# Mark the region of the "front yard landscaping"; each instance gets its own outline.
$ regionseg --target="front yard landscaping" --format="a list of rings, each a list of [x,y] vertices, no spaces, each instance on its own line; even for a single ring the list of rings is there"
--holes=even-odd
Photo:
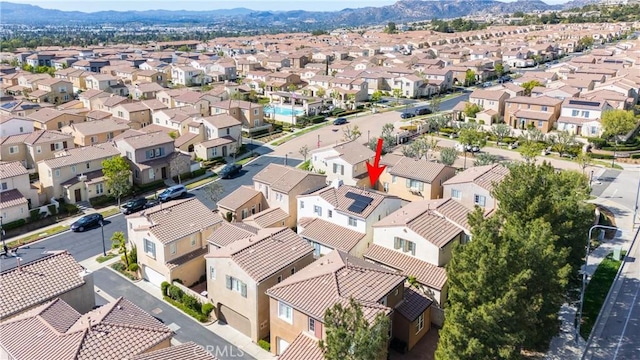
[[[210,315],[214,308],[213,304],[207,303],[202,304],[199,300],[183,291],[177,286],[170,284],[167,282],[162,282],[161,288],[163,299],[200,322],[206,322],[210,320]]]

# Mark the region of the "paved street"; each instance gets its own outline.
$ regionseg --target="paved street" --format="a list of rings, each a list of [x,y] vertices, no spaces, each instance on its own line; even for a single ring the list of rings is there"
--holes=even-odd
[[[54,250],[68,250],[78,262],[102,253],[102,241],[101,230],[98,228],[79,233],[68,231],[64,232],[18,250],[17,255],[22,258],[23,263],[35,260],[43,256],[43,252]],[[232,179],[224,179],[218,180],[224,185],[224,197],[242,185],[250,185],[254,175],[271,163],[277,163],[284,164],[286,159],[272,156],[263,156],[244,167],[239,175]],[[104,232],[107,251],[110,246],[109,240],[114,232],[121,231],[126,233],[126,222],[123,215],[117,215],[108,219],[104,227]],[[210,208],[214,208],[213,202],[205,196],[204,191],[195,189],[191,193]],[[18,262],[13,258],[0,259],[0,264],[2,271],[16,266]],[[297,166],[301,160],[293,159],[288,159],[287,164],[291,166]]]
[[[169,327],[176,332],[175,339],[183,343],[191,340],[207,349],[220,349],[214,352],[218,359],[224,360],[227,359],[244,359],[249,360],[253,358],[210,331],[204,330],[201,325],[194,320],[175,309],[166,303],[147,293],[127,280],[107,268],[103,268],[94,272],[94,282],[96,286],[105,291],[111,296],[116,298],[122,296],[132,301],[139,307],[162,321]]]

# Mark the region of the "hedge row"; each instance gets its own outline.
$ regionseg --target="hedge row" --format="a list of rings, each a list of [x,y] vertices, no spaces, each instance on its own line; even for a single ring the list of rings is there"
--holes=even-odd
[[[591,153],[591,157],[595,159],[603,159],[610,160],[614,158],[614,156],[609,154]]]
[[[113,196],[107,195],[99,195],[89,200],[91,205],[94,207],[103,207],[103,206],[112,204],[117,201],[116,200]]]
[[[167,282],[163,282],[161,285],[161,289],[163,296],[163,298],[189,315],[201,322],[207,322],[210,314],[213,310],[214,306],[210,303],[201,304],[199,300],[192,296],[184,293],[180,288]]]
[[[18,219],[18,220],[6,223],[3,224],[3,230],[10,230],[18,228],[22,226],[26,223],[25,219]]]
[[[145,184],[141,185],[135,185],[135,188],[137,193],[141,193],[153,191],[157,190],[166,186],[164,180],[158,180],[150,183]]]

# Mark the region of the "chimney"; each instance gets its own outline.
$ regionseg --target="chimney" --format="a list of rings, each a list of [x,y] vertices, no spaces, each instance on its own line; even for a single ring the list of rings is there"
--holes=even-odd
[[[18,271],[22,271],[21,264],[22,258],[20,257],[16,257],[17,263],[17,265]]]

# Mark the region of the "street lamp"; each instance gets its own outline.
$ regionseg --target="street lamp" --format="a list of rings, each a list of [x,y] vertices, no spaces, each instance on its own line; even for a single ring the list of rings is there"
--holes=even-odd
[[[106,257],[105,236],[104,238],[104,223],[101,219],[100,223],[102,236],[103,255],[104,256]]]
[[[368,130],[367,133],[367,143],[369,143],[370,139],[370,130]]]
[[[577,322],[575,334],[575,342],[577,343],[579,338],[582,316],[584,297],[586,286],[587,278],[587,274],[586,270],[588,261],[590,245],[591,238],[593,230],[597,228],[613,230],[618,230],[618,228],[616,227],[601,225],[594,225],[589,229],[587,241],[586,245],[586,249],[585,262],[582,277],[582,287],[581,289],[579,307],[577,317]]]

